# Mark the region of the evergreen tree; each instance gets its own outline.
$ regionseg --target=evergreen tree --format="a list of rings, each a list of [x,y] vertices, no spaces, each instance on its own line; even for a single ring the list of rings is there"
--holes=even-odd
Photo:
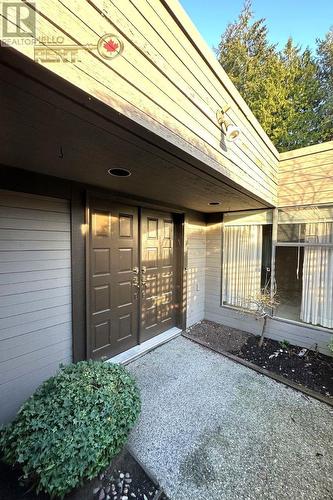
[[[273,139],[279,149],[283,151],[297,148],[319,143],[323,140],[322,131],[321,109],[323,105],[323,91],[317,75],[318,68],[316,62],[309,49],[305,49],[302,53],[300,47],[294,45],[293,40],[290,38],[283,50],[279,54],[284,70],[283,84],[286,92],[286,100],[283,107],[286,114],[283,113],[281,118],[277,120],[280,127],[276,135]]]
[[[276,46],[268,41],[268,30],[264,19],[253,20],[253,14],[250,0],[246,0],[242,11],[237,21],[228,25],[217,50],[219,61],[263,127],[278,149],[282,151],[317,143],[324,140],[322,115],[325,99],[321,81],[318,77],[318,66],[309,49],[302,51],[300,47],[296,46],[290,38],[282,51],[278,51]],[[322,51],[324,59],[329,51],[325,46]]]
[[[273,83],[272,79],[272,75],[275,71],[279,73],[279,63],[276,52],[276,48],[273,44],[269,44],[267,38],[267,28],[264,23],[264,19],[252,22],[253,14],[250,0],[246,0],[244,7],[239,17],[237,22],[228,25],[225,32],[222,36],[218,49],[218,58],[223,67],[243,97],[255,114],[264,115],[266,108],[265,104],[266,90]],[[264,92],[264,100],[260,102],[260,97]]]
[[[324,40],[317,40],[318,45],[317,49],[318,63],[318,73],[324,94],[324,100],[321,117],[322,118],[323,134],[324,140],[333,140],[333,27],[331,27]]]

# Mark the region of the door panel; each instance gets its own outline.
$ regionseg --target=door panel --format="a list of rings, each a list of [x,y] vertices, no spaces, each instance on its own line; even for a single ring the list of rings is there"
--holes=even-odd
[[[141,311],[140,342],[147,340],[175,325],[176,313],[175,265],[174,244],[174,223],[172,214],[147,210],[146,209],[141,212]]]
[[[124,351],[137,344],[138,340],[138,289],[136,285],[137,275],[133,270],[138,267],[138,208],[118,204],[114,204],[107,200],[93,199],[90,203],[90,323],[90,354],[92,358],[110,357]]]

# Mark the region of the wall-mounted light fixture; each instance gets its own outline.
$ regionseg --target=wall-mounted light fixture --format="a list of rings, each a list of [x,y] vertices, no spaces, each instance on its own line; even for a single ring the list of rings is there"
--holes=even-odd
[[[226,115],[227,111],[231,108],[227,105],[220,110],[218,110],[216,114],[217,120],[220,125],[222,129],[223,134],[225,135],[227,140],[231,142],[235,141],[239,136],[240,134],[240,129],[229,120]]]

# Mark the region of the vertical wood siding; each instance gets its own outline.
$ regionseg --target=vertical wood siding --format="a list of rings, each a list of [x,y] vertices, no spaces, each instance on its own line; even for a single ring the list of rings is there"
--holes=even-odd
[[[205,291],[205,278],[206,248],[205,223],[203,216],[199,214],[187,214],[185,221],[185,250],[187,254],[186,264],[187,302],[187,307],[186,326],[188,327],[204,319]]]
[[[42,381],[55,373],[61,363],[66,363],[72,360],[71,288],[70,206],[68,201],[46,197],[0,190],[0,402],[0,424],[9,421],[15,414],[22,403],[36,388]]]
[[[333,141],[296,150],[280,154],[279,173],[279,188],[278,205],[282,207],[313,204],[333,203]]]

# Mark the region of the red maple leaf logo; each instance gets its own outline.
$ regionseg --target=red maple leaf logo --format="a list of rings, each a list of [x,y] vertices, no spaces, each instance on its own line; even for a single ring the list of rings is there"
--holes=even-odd
[[[111,39],[109,41],[104,43],[103,46],[108,52],[114,52],[119,48],[119,44]]]

